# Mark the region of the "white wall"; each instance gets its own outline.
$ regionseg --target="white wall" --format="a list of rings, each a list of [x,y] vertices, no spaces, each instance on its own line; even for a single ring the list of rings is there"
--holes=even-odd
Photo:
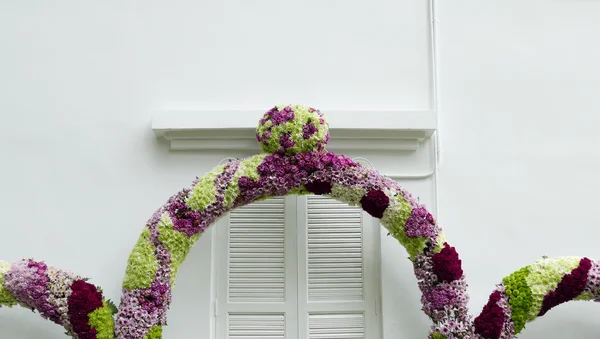
[[[104,288],[108,297],[118,300],[125,261],[147,218],[171,194],[221,161],[223,154],[168,153],[167,146],[156,141],[149,127],[153,108],[266,108],[278,102],[306,103],[324,108],[430,109],[430,68],[424,55],[428,50],[427,1],[306,1],[302,2],[248,1],[48,1],[0,1],[0,165],[1,259],[12,261],[29,255],[85,275]],[[478,312],[497,281],[505,275],[543,255],[587,255],[600,258],[594,237],[594,188],[600,185],[593,172],[600,168],[595,150],[593,95],[600,69],[595,63],[600,53],[594,32],[600,31],[600,4],[590,1],[455,1],[438,4],[441,125],[440,218],[461,254],[471,287],[473,312]],[[383,245],[385,337],[424,338],[429,323],[421,311],[417,287],[402,249],[385,237]],[[210,238],[201,239],[180,271],[165,338],[185,338],[191,329],[208,335]],[[564,338],[567,332],[575,338],[587,338],[600,328],[592,321],[600,310],[595,305],[579,304],[560,307],[529,328],[522,338]],[[61,328],[23,310],[0,309],[0,324],[6,338],[63,338]],[[384,172],[424,172],[430,167],[427,144],[422,154],[399,156],[397,162],[383,163],[381,153],[368,156]],[[403,183],[434,208],[433,179]],[[312,15],[318,24],[300,26]]]
[[[442,151],[439,175],[439,214],[453,242],[460,251],[470,287],[472,311],[479,313],[496,283],[504,276],[542,256],[580,255],[600,259],[598,200],[600,161],[600,119],[598,102],[600,71],[600,39],[600,2],[580,0],[519,1],[515,0],[491,1],[438,1],[439,32],[438,36],[439,66],[440,142]],[[528,326],[520,339],[596,338],[600,330],[600,306],[593,303],[573,303],[558,307]]]

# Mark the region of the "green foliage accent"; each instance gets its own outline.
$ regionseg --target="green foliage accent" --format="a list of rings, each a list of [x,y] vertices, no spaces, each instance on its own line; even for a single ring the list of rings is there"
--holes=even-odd
[[[108,306],[110,310],[113,315],[118,313],[118,307],[110,300],[108,299],[105,301],[107,308]]]
[[[172,271],[171,278],[171,283],[174,287],[177,273],[181,265],[185,260],[190,250],[198,239],[200,238],[201,234],[197,234],[191,237],[174,229],[172,221],[166,212],[162,217],[158,227],[159,231],[158,239],[167,249],[171,255],[171,267]]]
[[[98,339],[114,339],[114,323],[112,307],[105,301],[103,303],[103,307],[95,310],[88,315],[89,323],[92,328],[96,329],[97,332],[96,337]]]
[[[162,337],[162,327],[160,326],[153,326],[148,333],[143,339],[161,339]]]
[[[216,195],[215,178],[223,171],[225,167],[224,165],[220,165],[200,178],[195,186],[190,193],[187,199],[186,204],[189,208],[195,211],[201,211],[216,201]]]
[[[438,332],[435,332],[431,334],[430,338],[433,339],[444,339],[448,338],[444,335]]]
[[[528,313],[532,306],[533,299],[531,290],[527,283],[527,277],[530,273],[530,267],[526,266],[508,276],[503,279],[503,283],[506,288],[506,293],[509,298],[509,302],[512,313],[512,319],[515,326],[515,334],[516,334],[522,331],[528,319]]]
[[[258,166],[263,162],[265,158],[269,154],[265,153],[261,153],[245,159],[241,161],[237,170],[233,176],[229,184],[224,193],[224,200],[223,204],[227,207],[231,207],[239,194],[240,193],[238,183],[241,177],[245,176],[252,180],[257,180],[261,177],[258,172]]]
[[[138,240],[134,248],[129,257],[124,279],[123,282],[123,288],[130,290],[141,288],[146,288],[150,287],[155,275],[158,265],[155,256],[155,248],[150,241],[151,231],[146,227],[138,239]]]

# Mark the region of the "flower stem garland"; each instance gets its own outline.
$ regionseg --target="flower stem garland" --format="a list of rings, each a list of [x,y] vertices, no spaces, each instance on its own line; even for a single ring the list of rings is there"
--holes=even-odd
[[[0,261],[0,306],[20,305],[38,311],[41,316],[63,326],[70,337],[84,339],[162,339],[162,328],[167,322],[167,315],[178,270],[192,247],[206,229],[218,219],[233,209],[266,198],[291,194],[308,194],[327,195],[353,206],[360,206],[373,217],[381,219],[382,225],[406,248],[422,293],[422,310],[434,321],[428,338],[509,339],[522,331],[525,325],[559,304],[573,300],[599,300],[600,276],[600,263],[586,258],[571,257],[544,259],[523,268],[503,279],[490,296],[480,315],[473,319],[468,310],[467,285],[458,253],[446,240],[441,228],[431,214],[409,193],[392,180],[359,165],[348,158],[325,150],[329,135],[326,118],[316,109],[298,105],[270,109],[260,121],[256,136],[265,153],[222,165],[195,181],[192,186],[173,195],[148,221],[129,257],[122,286],[123,292],[118,312],[112,303],[102,297],[102,291],[82,277],[30,259],[8,264]]]

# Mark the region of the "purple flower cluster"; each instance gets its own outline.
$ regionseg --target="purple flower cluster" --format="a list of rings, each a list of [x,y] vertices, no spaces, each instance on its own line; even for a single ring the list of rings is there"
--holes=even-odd
[[[260,121],[260,124],[263,125],[270,120],[274,126],[280,125],[285,123],[294,119],[295,116],[291,106],[287,106],[283,108],[280,112],[276,106],[267,111],[263,117]]]
[[[160,324],[166,324],[166,311],[164,311],[162,305],[157,306],[155,301],[160,298],[160,289],[163,287],[159,287],[156,292],[153,293],[152,289],[123,290],[122,304],[119,310],[117,321],[115,325],[116,334],[115,338],[131,339],[136,338],[143,338],[153,326]],[[157,296],[156,300],[152,295]]]
[[[284,134],[279,137],[279,142],[281,146],[284,150],[287,149],[291,148],[295,146],[295,142],[292,139],[290,134],[288,133]]]
[[[431,317],[436,322],[442,321],[447,315],[449,311],[448,306],[452,307],[457,303],[456,299],[458,295],[456,289],[451,285],[447,283],[443,283],[436,286],[434,286],[423,294],[421,299],[423,306],[423,311]]]
[[[304,139],[308,139],[312,137],[318,130],[314,122],[312,122],[305,124],[303,127],[303,137]]]
[[[12,264],[11,268],[4,276],[5,281],[4,286],[22,305],[38,311],[43,318],[48,319],[58,324],[61,324],[60,315],[57,308],[49,302],[49,292],[47,289],[47,285],[50,280],[47,274],[47,267],[46,263],[34,261],[30,259],[25,259]]]
[[[420,254],[415,257],[414,264],[414,272],[417,279],[419,287],[422,293],[421,301],[423,306],[422,310],[434,321],[432,332],[442,334],[449,338],[471,338],[473,334],[472,331],[472,320],[469,314],[467,305],[469,300],[467,292],[467,285],[463,275],[458,279],[447,282],[441,281],[435,273],[433,268],[434,264],[433,258],[424,254]]]
[[[421,237],[433,238],[436,234],[436,226],[435,221],[433,217],[424,207],[413,208],[411,215],[406,222],[404,229],[407,236],[412,238]]]
[[[594,301],[600,301],[600,261],[593,261],[590,269],[588,273],[587,282],[584,292],[592,294],[595,298]]]
[[[124,289],[115,325],[115,338],[128,339],[144,337],[152,327],[159,325],[166,325],[167,311],[172,299],[171,289],[169,280],[170,276],[170,269],[166,261],[170,261],[170,255],[166,249],[161,244],[157,250],[157,258],[161,264],[156,273],[156,278],[152,283],[150,288],[130,290]]]
[[[314,151],[307,153],[299,153],[292,156],[285,156],[278,154],[268,155],[258,167],[258,171],[260,178],[256,181],[252,180],[247,177],[241,177],[238,182],[240,190],[240,195],[236,201],[236,206],[247,204],[265,195],[286,195],[291,189],[300,187],[314,181],[326,182],[330,182],[332,178],[326,178],[324,174],[322,178],[310,177],[317,172],[330,171],[338,171],[344,168],[359,166],[349,158],[329,152],[325,153]]]

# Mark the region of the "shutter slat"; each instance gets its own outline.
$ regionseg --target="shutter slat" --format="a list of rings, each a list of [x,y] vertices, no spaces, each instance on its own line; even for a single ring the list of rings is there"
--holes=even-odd
[[[280,196],[237,208],[230,213],[229,232],[228,267],[228,298],[230,303],[243,302],[284,302],[285,296],[285,228],[284,199]],[[233,319],[239,322],[253,320],[248,314],[244,317]],[[230,338],[246,338],[241,334],[236,336],[230,332]],[[262,322],[272,318],[259,318],[263,315],[256,315]]]
[[[285,339],[285,314],[234,314],[230,313],[228,316],[228,338],[233,339]]]
[[[307,235],[306,245],[308,302],[324,302],[357,301],[364,299],[363,284],[364,277],[363,254],[362,211],[357,207],[349,206],[327,197],[313,195],[315,196],[307,196],[307,223],[306,227]],[[326,318],[315,318],[318,323]],[[341,339],[346,337],[336,337]]]
[[[364,331],[365,327],[364,314],[311,314],[308,319],[309,325],[309,339],[364,339],[365,335]]]

